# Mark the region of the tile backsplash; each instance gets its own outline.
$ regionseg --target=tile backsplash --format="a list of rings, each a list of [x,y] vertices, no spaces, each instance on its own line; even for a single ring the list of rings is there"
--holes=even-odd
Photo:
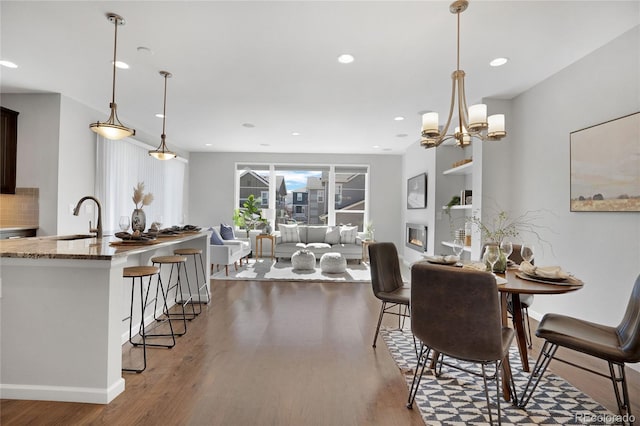
[[[37,227],[39,224],[39,188],[16,188],[16,194],[0,194],[0,227],[14,227],[33,226]]]

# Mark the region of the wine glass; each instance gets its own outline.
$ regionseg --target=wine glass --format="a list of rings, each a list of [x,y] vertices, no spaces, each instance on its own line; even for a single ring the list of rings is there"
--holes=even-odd
[[[521,247],[521,252],[520,252],[522,259],[528,262],[529,263],[531,263],[534,258],[535,255],[534,246],[530,244],[524,243]]]
[[[495,277],[495,273],[493,273],[493,271],[495,264],[498,260],[500,256],[499,246],[495,245],[490,245],[486,247],[484,258],[490,265],[490,270]]]
[[[163,220],[163,216],[161,215],[157,215],[155,218],[154,222],[156,226],[156,229],[159,230],[162,228]]]
[[[125,215],[119,217],[119,226],[122,231],[125,232],[129,229],[130,225],[130,221],[129,216],[123,216]]]
[[[508,265],[508,262],[509,258],[513,251],[513,246],[512,242],[507,240],[503,240],[500,244],[500,250],[504,255]]]
[[[460,263],[461,255],[464,249],[464,240],[459,238],[456,238],[453,242],[452,248],[454,255],[458,257],[458,261],[457,261],[456,265]]]

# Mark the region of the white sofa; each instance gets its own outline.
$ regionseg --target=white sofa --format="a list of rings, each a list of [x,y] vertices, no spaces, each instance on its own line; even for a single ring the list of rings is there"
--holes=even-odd
[[[228,267],[233,264],[236,269],[239,262],[242,267],[242,260],[247,258],[252,253],[250,240],[246,238],[241,238],[237,237],[232,240],[223,240],[220,234],[220,226],[215,226],[210,228],[223,243],[222,245],[210,244],[211,275],[214,273],[214,265],[217,271],[221,265],[225,267],[225,274],[228,275]]]
[[[292,254],[299,250],[304,249],[312,251],[319,261],[323,253],[334,252],[341,253],[345,259],[353,259],[361,261],[363,256],[362,240],[364,239],[364,233],[358,232],[356,227],[345,227],[321,225],[280,225],[276,233],[275,256],[278,259],[290,259]],[[291,229],[297,229],[297,238],[295,238],[295,234]],[[339,232],[339,236],[336,240],[336,228]],[[355,230],[355,239],[353,234]],[[290,238],[293,234],[294,238]]]

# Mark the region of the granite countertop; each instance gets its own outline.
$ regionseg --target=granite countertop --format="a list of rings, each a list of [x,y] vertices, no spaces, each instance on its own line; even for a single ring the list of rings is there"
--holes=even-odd
[[[94,237],[70,240],[61,239],[69,236],[34,237],[9,240],[0,240],[0,258],[64,259],[107,260],[117,257],[139,253],[176,243],[208,235],[207,231],[198,232],[186,233],[176,236],[158,238],[151,243],[145,243],[141,244],[125,242],[114,236],[106,236],[100,239]]]

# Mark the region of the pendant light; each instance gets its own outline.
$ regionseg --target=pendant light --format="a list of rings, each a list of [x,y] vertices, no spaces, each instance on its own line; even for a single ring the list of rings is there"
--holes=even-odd
[[[106,122],[96,122],[90,124],[90,129],[96,133],[108,139],[116,140],[135,135],[135,129],[132,129],[125,126],[120,122],[117,116],[117,105],[115,101],[116,64],[117,34],[118,25],[124,25],[125,23],[124,19],[119,15],[110,13],[111,14],[107,14],[107,19],[114,24],[115,32],[114,42],[113,65],[112,94],[112,99],[110,105],[110,116]]]
[[[172,77],[172,74],[166,71],[160,71],[159,74],[164,77],[164,92],[163,115],[163,125],[161,137],[161,143],[159,147],[155,150],[149,151],[149,155],[159,160],[168,160],[172,159],[176,157],[176,153],[169,150],[166,145],[166,136],[165,132],[166,116],[166,103],[167,81],[168,78]]]
[[[421,147],[428,148],[436,147],[448,139],[455,139],[455,144],[460,147],[464,147],[470,145],[472,138],[494,141],[506,137],[505,124],[505,115],[497,114],[487,117],[487,107],[484,103],[467,107],[464,79],[466,74],[460,67],[460,15],[468,8],[468,0],[455,0],[449,7],[451,13],[457,15],[457,68],[451,75],[452,81],[452,87],[451,102],[447,121],[442,131],[440,130],[437,112],[429,112],[422,115]],[[450,125],[454,120],[454,114],[458,115],[458,122],[453,133],[447,134]]]

